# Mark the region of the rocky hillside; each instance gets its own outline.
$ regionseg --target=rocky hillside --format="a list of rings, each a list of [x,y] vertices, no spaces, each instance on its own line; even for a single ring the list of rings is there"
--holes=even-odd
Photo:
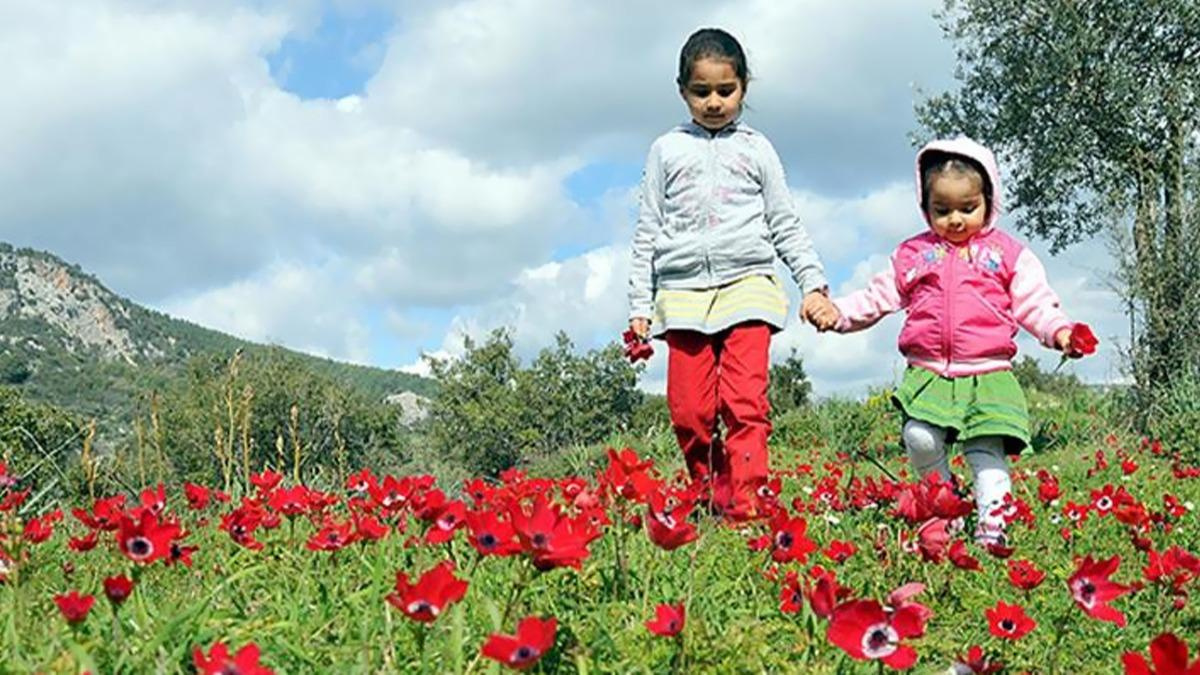
[[[0,243],[0,383],[20,387],[28,395],[84,414],[110,417],[127,406],[131,397],[159,387],[182,372],[190,358],[207,354],[230,354],[239,349],[250,352],[267,348],[144,308],[111,292],[96,278],[50,254]],[[428,395],[432,389],[431,381],[406,373],[341,363],[318,357],[303,355],[304,363],[315,371],[349,383],[378,400],[405,390]]]

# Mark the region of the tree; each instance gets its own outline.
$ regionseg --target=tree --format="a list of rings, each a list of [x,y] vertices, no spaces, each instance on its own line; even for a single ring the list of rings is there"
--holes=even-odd
[[[788,358],[782,363],[770,366],[768,395],[773,415],[777,417],[788,411],[808,406],[812,388],[804,369],[802,359],[793,348]]]
[[[1200,335],[1193,329],[1200,312],[1200,183],[1197,179],[1197,104],[1200,93],[1200,6],[1193,0],[1046,0],[947,0],[939,17],[945,34],[956,43],[960,87],[919,103],[916,113],[927,134],[966,133],[996,149],[1010,175],[1011,207],[1020,230],[1049,240],[1055,252],[1109,228],[1117,233],[1123,285],[1130,302],[1133,376],[1147,404],[1176,374],[1192,370],[1200,353]]]

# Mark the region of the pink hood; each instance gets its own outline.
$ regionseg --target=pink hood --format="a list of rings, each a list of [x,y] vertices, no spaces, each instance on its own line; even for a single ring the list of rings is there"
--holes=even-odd
[[[953,139],[934,140],[921,148],[916,157],[915,164],[915,172],[918,206],[928,226],[928,215],[924,205],[924,184],[921,177],[921,166],[923,157],[932,151],[964,156],[978,163],[984,168],[991,190],[991,194],[988,200],[989,208],[986,221],[981,233],[986,233],[993,228],[1001,212],[1001,186],[998,165],[994,155],[988,148],[965,136],[960,136]]]

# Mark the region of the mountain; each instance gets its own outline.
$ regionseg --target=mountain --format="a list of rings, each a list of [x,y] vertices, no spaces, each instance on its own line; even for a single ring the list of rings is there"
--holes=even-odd
[[[16,248],[0,242],[0,385],[17,386],[30,398],[45,401],[90,417],[120,418],[136,398],[181,376],[191,358],[211,354],[231,355],[238,350],[251,355],[266,350],[281,350],[299,359],[313,371],[348,384],[377,400],[408,390],[428,397],[435,387],[432,380],[397,371],[343,363],[274,346],[256,344],[145,308],[110,291],[95,277],[47,252]]]

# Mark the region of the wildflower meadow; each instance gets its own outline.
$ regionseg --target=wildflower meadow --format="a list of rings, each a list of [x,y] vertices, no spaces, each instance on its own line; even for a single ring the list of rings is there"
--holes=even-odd
[[[231,486],[151,484],[59,505],[39,498],[38,467],[0,464],[0,651],[2,672],[194,672],[211,673],[358,672],[476,673],[515,669],[536,672],[947,672],[1187,672],[1188,646],[1200,618],[1191,595],[1200,566],[1193,502],[1199,497],[1200,469],[1163,442],[1111,431],[1102,410],[1078,404],[1042,429],[1055,436],[1015,464],[1007,543],[982,549],[971,536],[973,509],[967,490],[951,484],[913,481],[898,449],[885,403],[858,403],[858,417],[826,418],[823,424],[870,424],[854,445],[841,445],[849,436],[792,426],[776,431],[772,481],[762,490],[763,518],[731,524],[705,509],[698,489],[686,480],[668,430],[567,452],[555,460],[506,470],[493,480],[438,481],[433,475],[379,475],[366,466],[337,481],[302,480],[287,466],[255,466]]]

